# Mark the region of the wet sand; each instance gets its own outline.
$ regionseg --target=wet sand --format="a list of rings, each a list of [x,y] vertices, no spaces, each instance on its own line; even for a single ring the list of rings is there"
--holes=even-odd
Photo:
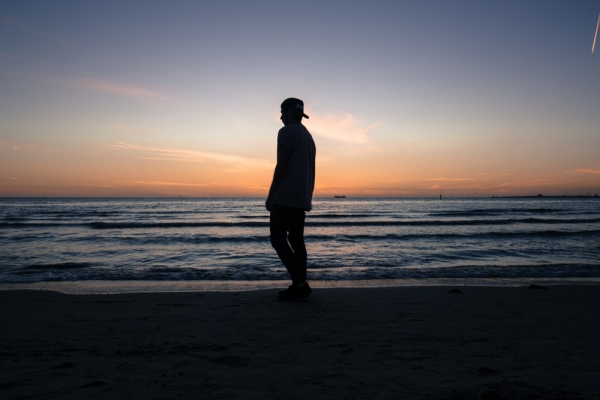
[[[168,398],[185,397],[219,399],[248,398],[301,399],[376,399],[399,398],[432,399],[600,399],[600,286],[573,285],[534,289],[526,287],[414,287],[316,290],[309,300],[289,303],[277,301],[277,290],[230,293],[219,292],[98,295],[68,295],[47,291],[0,291],[0,399],[33,398]],[[456,288],[462,293],[449,293]]]

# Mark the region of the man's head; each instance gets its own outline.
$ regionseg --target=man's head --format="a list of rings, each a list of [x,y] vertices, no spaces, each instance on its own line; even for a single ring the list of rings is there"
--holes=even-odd
[[[281,105],[281,119],[285,126],[286,125],[296,122],[301,122],[302,118],[310,118],[305,114],[303,112],[304,106],[303,101],[296,98],[287,98]]]

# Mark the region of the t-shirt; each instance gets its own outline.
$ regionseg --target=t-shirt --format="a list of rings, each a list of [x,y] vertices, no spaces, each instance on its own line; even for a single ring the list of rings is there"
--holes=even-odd
[[[273,204],[290,207],[299,208],[309,211],[312,207],[312,197],[314,188],[315,176],[315,167],[316,147],[311,135],[304,125],[298,122],[284,126],[279,130],[277,142],[278,151],[281,146],[288,147],[291,151],[291,156],[289,166],[280,185],[274,195]]]

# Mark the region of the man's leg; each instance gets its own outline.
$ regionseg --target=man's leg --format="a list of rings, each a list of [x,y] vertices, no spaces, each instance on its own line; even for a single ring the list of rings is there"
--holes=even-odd
[[[307,275],[307,253],[304,240],[304,235],[305,213],[303,210],[294,210],[290,216],[289,233],[288,239],[294,254],[299,270],[300,283],[306,281]]]
[[[293,283],[300,283],[304,280],[296,258],[287,241],[287,237],[289,228],[290,212],[287,210],[278,208],[274,208],[270,215],[270,240],[273,247],[276,251],[280,259],[286,268],[290,275]]]

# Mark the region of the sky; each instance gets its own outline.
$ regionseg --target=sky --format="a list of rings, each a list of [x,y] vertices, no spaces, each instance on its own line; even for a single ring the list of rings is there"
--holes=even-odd
[[[591,52],[600,11],[600,0],[549,0],[265,1],[4,1],[0,6],[0,196],[151,197],[266,197],[275,165],[281,101],[290,96],[303,99],[309,119],[303,121],[317,144],[315,196],[397,197],[464,196],[557,195],[600,194],[600,49]]]

